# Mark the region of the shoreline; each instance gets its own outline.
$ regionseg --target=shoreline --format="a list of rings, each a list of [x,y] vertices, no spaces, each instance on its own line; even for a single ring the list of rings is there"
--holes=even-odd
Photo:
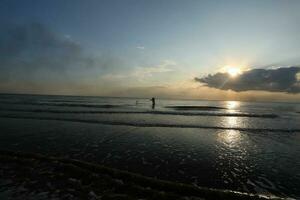
[[[81,194],[74,195],[81,197],[85,196],[87,197],[94,196],[93,199],[100,199],[101,197],[105,199],[137,199],[141,198],[146,199],[287,199],[274,196],[260,195],[256,194],[244,193],[235,191],[214,189],[210,188],[198,187],[191,185],[166,181],[148,177],[141,175],[100,165],[78,160],[44,156],[40,154],[30,153],[24,153],[4,150],[0,150],[0,157],[1,163],[5,163],[0,169],[10,170],[12,174],[18,174],[18,171],[22,171],[19,175],[23,176],[16,179],[6,186],[8,190],[15,182],[22,181],[24,188],[28,187],[29,192],[33,193],[47,187],[42,185],[53,181],[60,180],[58,185],[64,185],[71,187],[56,195],[72,195],[74,189]],[[56,190],[52,189],[46,190],[47,196]],[[39,183],[30,188],[30,182]]]

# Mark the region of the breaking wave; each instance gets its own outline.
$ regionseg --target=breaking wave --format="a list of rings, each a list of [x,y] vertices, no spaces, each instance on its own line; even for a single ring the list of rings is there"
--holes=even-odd
[[[80,107],[97,108],[117,108],[122,107],[129,106],[131,105],[117,105],[107,104],[97,105],[93,104],[75,103],[68,103],[66,102],[62,103],[58,103],[40,102],[30,102],[25,101],[21,102],[15,102],[1,101],[0,103],[7,104],[27,105],[47,106],[51,106],[66,107]]]
[[[0,109],[2,111],[24,112],[45,113],[63,113],[68,114],[66,113],[83,114],[142,114],[171,115],[192,116],[217,116],[224,117],[222,116],[233,117],[244,117],[263,118],[275,118],[279,116],[275,114],[264,114],[244,113],[221,113],[203,112],[199,113],[191,112],[180,112],[160,111],[111,111],[91,110],[59,110],[39,109]],[[106,108],[110,106],[108,105],[103,105],[102,108]]]
[[[143,122],[139,123],[130,122],[112,121],[106,121],[87,119],[65,118],[46,117],[24,116],[19,116],[7,114],[8,115],[0,115],[1,118],[7,118],[24,119],[45,120],[67,121],[71,122],[90,123],[108,125],[132,126],[137,127],[151,127],[172,128],[187,128],[208,129],[229,130],[245,131],[250,132],[283,132],[287,133],[300,132],[300,129],[284,129],[262,128],[252,128],[234,127],[212,126],[200,125],[182,124],[178,124],[156,123],[147,123]]]

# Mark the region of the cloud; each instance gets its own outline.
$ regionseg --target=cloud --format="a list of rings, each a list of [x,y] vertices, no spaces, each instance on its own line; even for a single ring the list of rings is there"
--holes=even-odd
[[[1,26],[0,43],[0,60],[1,78],[12,79],[18,79],[37,78],[35,75],[41,76],[41,71],[61,72],[67,68],[85,67],[93,64],[93,60],[90,58],[83,55],[81,46],[77,43],[65,37],[61,37],[51,31],[45,26],[41,24],[33,23],[31,24]],[[49,77],[49,74],[45,74],[44,78]]]
[[[146,49],[145,48],[144,46],[138,46],[135,48],[142,50]]]
[[[120,73],[121,72],[115,73],[109,73],[102,76],[101,76],[103,80],[110,81],[114,81],[114,80],[118,81],[125,80],[128,82],[128,80],[138,81],[142,81],[148,78],[158,77],[156,76],[161,75],[168,73],[166,72],[173,72],[175,71],[174,67],[177,66],[177,62],[170,60],[163,60],[160,64],[152,66],[149,66],[137,67],[128,72],[128,71]]]
[[[206,86],[223,90],[231,90],[239,92],[244,91],[257,90],[273,92],[298,93],[300,93],[300,82],[299,77],[300,71],[300,67],[283,67],[275,69],[254,69],[246,71],[242,74],[234,78],[230,77],[228,73],[218,73],[204,77],[200,78],[195,77],[195,81],[202,83]]]
[[[103,74],[111,73],[115,70],[120,68],[122,62],[116,57],[103,52],[97,57],[86,53],[81,45],[77,42],[69,35],[59,34],[52,31],[47,25],[36,23],[28,23],[26,24],[1,24],[0,29],[0,92],[23,91],[26,89],[27,92],[34,91],[47,92],[47,90],[52,89],[54,84],[59,84],[63,87],[67,87],[71,90],[75,89],[81,85],[87,84],[99,84],[96,79]]]
[[[155,66],[141,67],[137,67],[133,73],[132,76],[134,76],[140,78],[150,77],[154,75],[154,74],[170,72],[174,71],[174,66],[178,65],[175,62],[171,60],[165,60],[160,64]]]

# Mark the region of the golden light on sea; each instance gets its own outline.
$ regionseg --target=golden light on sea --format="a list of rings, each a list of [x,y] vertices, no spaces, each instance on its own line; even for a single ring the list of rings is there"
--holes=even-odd
[[[234,146],[238,145],[239,141],[240,141],[241,135],[240,131],[228,129],[229,130],[225,130],[218,133],[217,137],[218,141],[229,147],[234,147]],[[239,122],[237,117],[224,117],[223,120],[224,127],[225,126],[229,128],[230,127],[240,127]]]
[[[217,140],[223,144],[229,147],[233,147],[237,146],[241,138],[241,133],[239,131],[235,130],[228,130],[220,132],[217,135]]]
[[[238,107],[240,103],[237,101],[227,101],[226,103],[226,107],[231,110],[236,109]]]

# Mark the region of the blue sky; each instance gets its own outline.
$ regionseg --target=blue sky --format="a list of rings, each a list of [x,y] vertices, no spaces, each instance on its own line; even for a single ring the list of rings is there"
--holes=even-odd
[[[7,27],[16,26],[29,26],[33,23],[40,24],[62,42],[67,41],[81,48],[80,56],[93,61],[93,67],[82,68],[78,67],[64,69],[68,82],[64,82],[64,76],[56,79],[58,75],[54,73],[49,63],[47,70],[34,70],[34,77],[29,73],[18,81],[2,81],[1,92],[61,93],[74,94],[97,95],[117,95],[122,91],[125,95],[146,96],[139,90],[133,93],[135,87],[139,88],[143,87],[147,90],[152,90],[153,94],[178,97],[187,95],[186,90],[190,88],[189,98],[201,98],[200,92],[209,88],[200,87],[198,82],[193,82],[194,77],[200,77],[219,72],[225,66],[234,66],[249,70],[256,68],[267,68],[296,66],[300,65],[300,25],[300,1],[293,0],[285,1],[237,1],[163,0],[159,1],[133,0],[120,0],[98,1],[94,0],[32,1],[0,0],[0,20],[2,31],[6,31]],[[53,77],[41,85],[37,77],[44,77],[46,73]],[[48,86],[58,82],[66,87],[60,91]],[[213,98],[219,98],[225,91],[212,90]],[[237,93],[233,96],[242,96],[246,99],[253,94]],[[299,95],[285,95],[285,98],[299,98]],[[19,66],[15,73],[22,73],[23,68]],[[101,88],[107,84],[111,87]],[[34,51],[25,54],[33,55]],[[69,65],[79,65],[77,62]],[[166,91],[160,91],[163,86]],[[1,69],[4,73],[9,70]],[[283,96],[276,93],[271,95]]]

